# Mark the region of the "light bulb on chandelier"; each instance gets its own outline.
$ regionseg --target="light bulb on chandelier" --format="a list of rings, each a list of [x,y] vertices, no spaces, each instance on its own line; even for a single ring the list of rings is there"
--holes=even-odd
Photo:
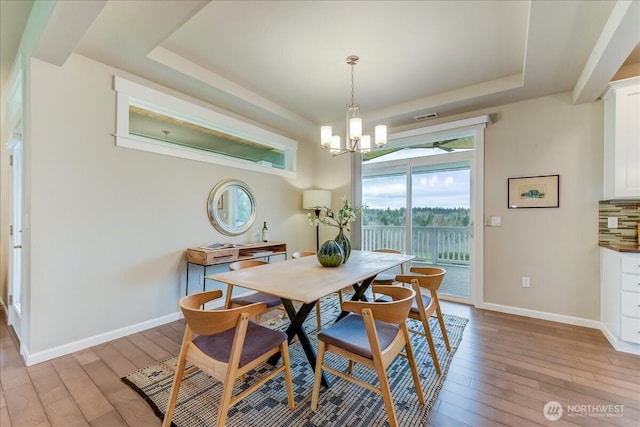
[[[332,134],[332,126],[321,126],[321,147],[329,150],[334,156],[350,152],[353,153],[359,152],[366,153],[371,150],[371,135],[363,135],[363,129],[362,120],[359,115],[359,105],[355,104],[354,95],[354,66],[359,62],[359,57],[355,55],[349,55],[346,60],[347,64],[351,66],[351,103],[346,108],[346,130],[345,147],[341,146],[340,136]],[[387,127],[384,125],[376,125],[374,131],[374,144],[379,148],[384,146],[387,141]]]

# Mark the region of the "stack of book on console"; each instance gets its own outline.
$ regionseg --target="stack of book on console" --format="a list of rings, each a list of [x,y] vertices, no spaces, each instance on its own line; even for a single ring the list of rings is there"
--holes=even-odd
[[[274,253],[272,250],[262,249],[245,249],[240,251],[240,256],[262,257],[271,255]]]

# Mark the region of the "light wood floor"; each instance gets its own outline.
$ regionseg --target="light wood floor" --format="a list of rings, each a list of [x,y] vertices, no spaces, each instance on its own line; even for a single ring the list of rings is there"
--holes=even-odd
[[[453,360],[444,386],[428,420],[428,426],[562,426],[573,425],[596,426],[639,426],[640,422],[640,357],[614,351],[599,331],[550,322],[480,310],[459,304],[445,303],[445,312],[470,318],[461,344]],[[0,427],[53,426],[160,426],[160,421],[142,399],[120,380],[123,375],[179,352],[183,323],[175,322],[26,368],[4,319],[0,319]],[[557,401],[563,405],[565,416],[558,421],[548,421],[543,414],[543,407],[547,401]],[[568,405],[594,405],[577,408],[568,416]],[[620,416],[610,416],[616,409],[621,412]]]

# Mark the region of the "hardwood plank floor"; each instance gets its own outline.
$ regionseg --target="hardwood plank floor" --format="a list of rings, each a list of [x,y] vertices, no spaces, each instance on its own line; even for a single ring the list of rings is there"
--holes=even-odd
[[[599,331],[557,323],[476,309],[465,305],[443,302],[445,312],[467,317],[469,322],[438,399],[431,411],[427,425],[436,427],[485,426],[640,426],[640,357],[614,351]],[[3,317],[0,321],[0,426],[5,427],[58,426],[159,426],[161,422],[143,400],[119,379],[132,371],[175,354],[179,351],[183,327],[183,321],[174,322],[29,367],[25,366],[18,353],[17,342]],[[548,401],[556,401],[562,404],[565,414],[560,420],[552,421],[545,419],[543,408]]]

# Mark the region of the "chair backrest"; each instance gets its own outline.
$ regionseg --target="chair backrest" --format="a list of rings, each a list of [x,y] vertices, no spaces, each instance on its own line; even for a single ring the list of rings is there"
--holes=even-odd
[[[397,250],[393,249],[381,248],[380,249],[376,249],[372,251],[375,252],[379,252],[390,253],[401,254],[401,252]]]
[[[398,324],[404,323],[408,316],[411,306],[416,294],[412,288],[407,288],[399,286],[387,285],[372,285],[374,294],[383,294],[391,297],[393,301],[384,302],[345,301],[343,304],[343,310],[356,313],[362,313],[363,310],[370,309],[374,319],[389,323]]]
[[[261,265],[268,264],[268,262],[263,260],[244,260],[240,261],[237,261],[230,264],[229,265],[229,270],[235,271],[236,270],[253,267]]]
[[[386,248],[379,248],[372,251],[375,252],[389,253],[396,254],[402,254],[402,252],[398,250]],[[405,274],[406,269],[405,266],[406,263],[400,264],[400,268],[401,274]]]
[[[184,297],[178,302],[188,327],[196,334],[201,335],[213,335],[232,328],[238,324],[238,319],[242,314],[246,314],[250,317],[254,317],[265,311],[268,306],[264,303],[257,303],[236,308],[226,309],[207,310],[202,308],[205,303],[209,302],[222,297],[222,290],[215,290],[189,295]]]
[[[303,257],[312,256],[316,255],[316,252],[310,251],[297,251],[292,254],[292,258],[295,259],[301,258]]]
[[[444,279],[446,272],[444,269],[435,267],[413,267],[409,270],[413,273],[419,273],[412,275],[397,275],[395,280],[404,283],[411,283],[412,279],[416,280],[421,288],[428,289],[435,292],[438,291]]]

